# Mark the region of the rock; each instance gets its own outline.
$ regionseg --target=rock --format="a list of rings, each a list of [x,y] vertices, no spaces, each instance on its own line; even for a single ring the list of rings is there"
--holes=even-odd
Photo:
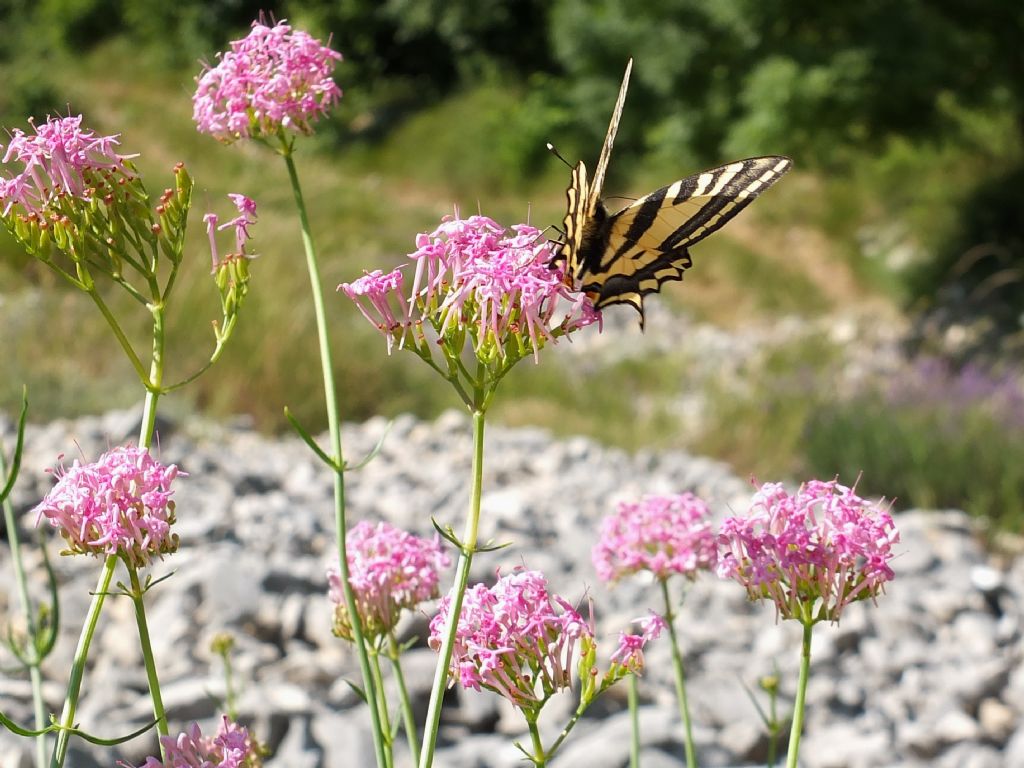
[[[243,425],[161,425],[163,455],[190,473],[176,484],[181,549],[148,569],[155,579],[174,572],[146,595],[147,618],[173,731],[196,719],[213,732],[225,690],[222,662],[209,648],[214,634],[228,631],[236,638],[231,658],[241,720],[276,750],[267,768],[375,764],[366,708],[346,681],[362,679],[351,645],[333,636],[324,570],[335,557],[331,474],[295,438],[267,439]],[[846,607],[838,626],[815,626],[802,758],[804,767],[1024,766],[1024,672],[1018,664],[1024,612],[1024,557],[986,553],[970,519],[962,512],[917,510],[896,515],[902,538],[887,595]],[[651,609],[663,610],[658,585],[649,579],[628,578],[612,588],[598,581],[589,558],[602,520],[620,501],[651,492],[697,491],[708,499],[716,519],[746,509],[752,486],[721,463],[679,452],[629,454],[585,438],[556,439],[542,429],[510,429],[488,424],[480,537],[512,546],[475,556],[471,577],[486,581],[522,565],[545,571],[554,590],[583,609],[593,599],[600,664],[606,665],[618,632]],[[676,622],[685,665],[698,755],[702,768],[730,768],[766,760],[766,740],[745,684],[763,708],[769,701],[756,682],[778,672],[780,717],[791,710],[799,661],[800,626],[777,621],[771,604],[749,602],[741,588],[708,575],[686,588]],[[350,521],[384,519],[421,535],[433,535],[431,516],[461,533],[473,448],[467,415],[451,410],[432,423],[400,415],[374,461],[346,476]],[[152,717],[131,602],[109,596],[93,641],[78,720],[107,737],[130,731]],[[498,696],[448,691],[436,766],[516,768],[523,763],[512,742],[527,740],[521,713]],[[25,523],[35,523],[26,513],[52,483],[43,470],[62,452],[93,458],[127,433],[138,414],[124,413],[32,426],[15,499]],[[643,765],[664,768],[684,765],[668,638],[649,645],[640,691]],[[44,665],[46,703],[59,711],[65,679],[102,561],[77,556],[54,558],[62,596],[60,641]],[[631,726],[622,691],[613,689],[582,718],[556,758],[557,766],[626,766]],[[420,638],[402,659],[405,678],[418,722],[424,718],[437,655],[424,645],[432,603],[400,622],[400,639]],[[75,743],[69,766],[110,766],[117,758],[139,764],[154,741],[148,736],[117,751]],[[356,463],[377,444],[386,422],[379,418],[344,426],[347,459]],[[31,691],[23,675],[0,679],[2,710],[25,722],[31,719]],[[552,741],[577,705],[572,693],[554,696],[540,719],[543,738]],[[0,730],[2,768],[24,764],[27,743]],[[395,747],[395,768],[408,768],[412,762],[402,736]],[[40,553],[25,545],[34,585],[39,573]],[[394,677],[384,664],[385,687],[394,703]],[[0,548],[0,573],[10,573],[10,554]],[[442,592],[452,583],[454,565],[442,577]],[[681,584],[671,582],[675,602],[684,594]],[[17,601],[1,595],[9,612]],[[114,581],[127,579],[120,565]]]

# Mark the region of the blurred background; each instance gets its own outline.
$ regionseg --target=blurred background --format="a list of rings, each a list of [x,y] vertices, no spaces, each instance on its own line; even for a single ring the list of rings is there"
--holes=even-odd
[[[170,412],[249,418],[265,432],[282,431],[286,404],[307,424],[323,426],[320,374],[299,231],[282,162],[256,144],[221,146],[193,129],[190,99],[201,61],[210,61],[263,10],[332,43],[345,57],[335,74],[346,96],[313,138],[301,141],[298,160],[328,286],[403,263],[417,232],[430,231],[454,206],[511,224],[528,219],[540,227],[562,221],[568,170],[544,149],[551,140],[567,159],[595,162],[627,57],[636,58],[632,82],[605,189],[611,208],[706,167],[757,154],[789,154],[797,168],[738,219],[697,249],[685,280],[648,299],[648,329],[642,337],[630,308],[608,309],[603,334],[587,333],[546,353],[539,366],[523,363],[507,378],[493,414],[507,424],[539,424],[559,434],[585,433],[629,450],[681,448],[725,460],[761,480],[835,475],[908,506],[959,507],[1012,531],[1024,524],[1024,381],[1020,364],[1024,294],[1024,5],[1017,0],[875,0],[841,4],[788,0],[339,0],[265,4],[238,0],[0,0],[0,126],[25,129],[27,117],[83,112],[88,128],[121,135],[121,152],[134,153],[153,197],[170,183],[172,165],[183,160],[196,179],[191,255],[170,321],[169,380],[184,377],[207,359],[217,310],[201,217],[208,208],[229,216],[225,192],[240,191],[258,200],[252,292],[229,350],[213,371],[161,403]],[[23,255],[4,232],[0,238],[0,409],[14,411],[27,383],[35,421],[132,405],[139,399],[138,383],[90,302]],[[339,295],[328,305],[345,416],[351,420],[410,411],[427,418],[458,404],[445,385],[412,355],[385,356],[384,341]]]

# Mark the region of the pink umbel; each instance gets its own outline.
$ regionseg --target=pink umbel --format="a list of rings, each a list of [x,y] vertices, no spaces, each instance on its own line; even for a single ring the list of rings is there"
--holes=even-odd
[[[751,598],[772,600],[782,618],[795,618],[806,624],[824,620],[838,621],[842,610],[853,601],[875,598],[895,575],[889,564],[899,535],[887,506],[867,500],[836,480],[826,482],[815,480],[806,483],[792,495],[779,483],[765,483],[754,496],[749,516],[727,518],[720,529],[718,575],[740,582]]]
[[[148,565],[152,559],[176,551],[179,537],[170,531],[175,519],[171,483],[180,473],[176,465],[164,465],[154,459],[146,449],[132,446],[114,448],[103,455],[96,462],[83,465],[77,459],[69,469],[59,468],[53,471],[59,481],[33,510],[37,515],[37,524],[44,518],[61,533],[68,545],[68,553],[123,556],[134,568]]]
[[[412,339],[422,339],[424,325],[432,328],[442,340],[467,335],[477,356],[504,358],[512,349],[529,351],[536,360],[539,350],[547,343],[600,320],[586,295],[572,293],[565,287],[559,266],[551,267],[552,245],[536,228],[522,223],[507,229],[486,216],[478,215],[465,219],[447,215],[436,230],[416,236],[416,250],[408,256],[415,265],[407,296],[403,293],[406,281],[400,268],[388,273],[370,272],[360,279],[338,287],[356,302],[365,317],[387,337],[389,352],[395,345],[402,346]]]
[[[717,544],[707,505],[692,493],[669,495],[647,495],[638,502],[622,502],[617,507],[617,511],[603,520],[599,540],[592,552],[592,560],[599,577],[606,582],[613,582],[637,572],[648,571],[661,581],[675,573],[693,579],[702,570],[714,569],[717,558]]]
[[[156,757],[150,757],[138,768],[259,768],[262,764],[260,751],[245,728],[223,716],[216,735],[209,737],[204,737],[198,724],[194,723],[185,731],[175,736],[171,735],[160,738],[166,756],[163,761]]]
[[[27,133],[19,129],[13,130],[2,159],[3,164],[18,163],[24,167],[19,174],[0,178],[0,202],[3,216],[7,216],[15,205],[20,205],[23,215],[42,215],[52,202],[64,197],[73,197],[91,201],[109,194],[116,186],[115,176],[132,175],[124,162],[132,156],[118,155],[114,149],[118,144],[118,135],[100,136],[81,127],[82,115],[55,118],[49,118],[41,126],[31,125],[35,133]]]
[[[571,686],[575,655],[582,638],[593,639],[593,632],[581,615],[565,600],[549,593],[546,578],[538,571],[518,570],[499,579],[493,587],[477,584],[467,589],[459,618],[456,639],[449,669],[450,680],[473,690],[487,689],[504,697],[517,707],[530,708],[545,700],[554,692]],[[440,645],[449,610],[450,597],[441,600],[438,614],[431,620],[429,645],[436,650]]]
[[[362,520],[348,533],[347,544],[350,577],[365,638],[372,639],[391,631],[395,626],[403,610],[413,609],[422,603],[437,597],[439,592],[439,571],[450,564],[450,559],[442,550],[437,536],[431,539],[421,538],[384,522],[372,523]],[[334,629],[337,635],[352,640],[351,626],[345,606],[338,569],[332,566],[328,571],[331,598],[335,605]]]
[[[247,37],[231,42],[229,51],[218,54],[219,62],[214,66],[206,68],[197,79],[197,88],[193,98],[193,118],[198,130],[226,143],[240,139],[273,137],[281,131],[308,135],[313,132],[313,124],[338,102],[343,93],[331,77],[336,63],[343,57],[302,30],[294,30],[284,21],[269,25],[257,19]]]

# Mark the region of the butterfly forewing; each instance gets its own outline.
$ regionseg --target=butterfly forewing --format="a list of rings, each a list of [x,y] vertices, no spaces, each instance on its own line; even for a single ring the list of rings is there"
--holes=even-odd
[[[623,109],[627,91],[633,62],[631,57],[627,64],[615,105],[590,188],[587,201],[587,207],[588,215],[593,215],[599,202],[610,155],[616,136]]]

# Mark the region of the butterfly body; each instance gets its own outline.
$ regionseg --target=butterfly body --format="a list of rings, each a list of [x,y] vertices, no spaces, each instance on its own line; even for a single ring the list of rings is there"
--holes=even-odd
[[[719,229],[792,166],[790,159],[782,156],[758,157],[737,161],[684,178],[648,194],[615,213],[609,213],[600,196],[607,165],[621,114],[633,61],[629,61],[593,180],[588,182],[586,165],[581,161],[572,170],[570,185],[567,189],[567,212],[563,222],[565,236],[554,261],[564,261],[565,273],[573,288],[589,294],[596,308],[625,303],[639,311],[641,328],[644,322],[643,297],[658,291],[665,282],[683,279],[683,272],[693,265],[688,248]]]

